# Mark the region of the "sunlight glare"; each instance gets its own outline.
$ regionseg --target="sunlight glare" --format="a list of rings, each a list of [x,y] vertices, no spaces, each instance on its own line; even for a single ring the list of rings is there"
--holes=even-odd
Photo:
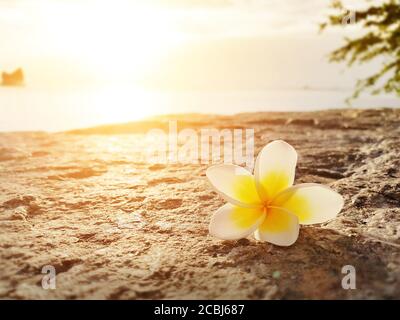
[[[93,117],[97,117],[100,123],[115,123],[126,122],[134,120],[138,120],[161,112],[159,107],[161,104],[154,92],[148,92],[139,89],[121,86],[123,87],[110,87],[100,90],[96,93],[92,105],[95,107],[92,109]]]
[[[84,65],[89,65],[102,75],[131,79],[138,79],[164,55],[169,51],[184,41],[184,35],[175,29],[173,18],[161,8],[151,7],[135,2],[122,1],[112,2],[98,2],[86,1],[84,2],[57,2],[44,8],[41,15],[46,29],[50,36],[51,41],[43,46],[53,45],[59,56],[77,60]]]

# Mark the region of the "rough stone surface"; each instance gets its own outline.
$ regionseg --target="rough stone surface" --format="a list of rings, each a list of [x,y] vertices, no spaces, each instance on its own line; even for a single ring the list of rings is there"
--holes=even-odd
[[[210,189],[205,177],[206,164],[152,164],[143,160],[144,144],[143,133],[151,127],[165,127],[166,117],[157,117],[148,122],[102,127],[65,133],[0,133],[0,298],[29,299],[164,299],[175,298],[198,299],[313,299],[400,298],[400,110],[377,109],[373,110],[336,110],[306,113],[253,113],[230,116],[209,116],[191,115],[172,117],[179,120],[179,128],[255,128],[256,154],[269,140],[284,139],[294,146],[299,154],[296,182],[315,182],[329,185],[345,197],[345,207],[336,219],[326,224],[302,227],[296,244],[287,248],[256,242],[252,237],[235,241],[221,241],[208,235],[208,225],[211,214],[225,202]],[[353,265],[356,269],[357,290],[344,290],[341,285],[343,265]],[[57,272],[56,290],[42,290],[42,268],[45,264],[54,266]]]

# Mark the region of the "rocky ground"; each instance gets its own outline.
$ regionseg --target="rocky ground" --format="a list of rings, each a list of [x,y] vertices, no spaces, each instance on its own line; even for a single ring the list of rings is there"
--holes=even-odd
[[[146,122],[102,127],[65,133],[2,133],[0,139],[0,298],[23,299],[170,299],[315,299],[400,298],[400,110],[377,109],[373,110],[337,110],[307,113],[253,113],[230,116],[209,116],[189,115],[176,117],[180,128],[255,128],[256,154],[269,140],[284,139],[295,147],[299,154],[296,182],[316,182],[330,185],[345,197],[345,206],[337,219],[323,225],[302,227],[299,239],[294,246],[284,248],[257,242],[252,238],[235,241],[221,241],[208,235],[208,225],[211,214],[225,202],[211,190],[205,177],[206,164],[152,164],[143,160],[143,152],[147,147],[142,134],[151,127],[165,127],[165,117],[154,118]],[[341,285],[343,265],[353,265],[356,269],[356,290],[344,290]],[[43,290],[42,285],[42,266],[53,265],[57,273],[55,290]]]

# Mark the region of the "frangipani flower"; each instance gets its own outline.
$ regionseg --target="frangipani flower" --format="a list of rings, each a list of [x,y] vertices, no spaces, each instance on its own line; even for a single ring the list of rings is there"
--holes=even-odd
[[[246,237],[253,233],[257,240],[266,241],[276,245],[289,246],[296,242],[299,234],[299,224],[306,225],[326,222],[336,217],[344,205],[344,201],[341,195],[326,186],[312,183],[306,183],[293,186],[297,157],[297,153],[292,146],[281,140],[277,140],[270,143],[263,148],[256,159],[254,175],[242,167],[230,164],[225,164],[213,166],[207,169],[206,175],[214,188],[228,203],[218,209],[211,219],[209,230],[211,235],[224,240],[233,240]]]

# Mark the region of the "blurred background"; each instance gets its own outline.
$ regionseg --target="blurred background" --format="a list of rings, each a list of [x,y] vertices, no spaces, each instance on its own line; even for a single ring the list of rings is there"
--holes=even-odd
[[[303,111],[350,107],[345,101],[354,93],[357,80],[365,78],[381,69],[386,57],[379,55],[367,63],[349,67],[344,63],[330,63],[328,54],[345,44],[344,37],[354,38],[362,36],[366,31],[356,18],[358,10],[362,11],[373,3],[379,6],[389,1],[341,1],[344,5],[354,11],[343,11],[336,1],[316,0],[146,0],[141,1],[61,0],[0,0],[0,71],[5,72],[0,90],[0,131],[28,131],[35,130],[58,131],[107,123],[124,122],[160,114],[200,112],[226,114],[256,111]],[[351,102],[351,107],[399,107],[399,99],[393,89],[373,96],[367,89]],[[320,23],[329,22],[328,17],[333,14],[339,19],[343,15],[342,22],[320,32]]]

